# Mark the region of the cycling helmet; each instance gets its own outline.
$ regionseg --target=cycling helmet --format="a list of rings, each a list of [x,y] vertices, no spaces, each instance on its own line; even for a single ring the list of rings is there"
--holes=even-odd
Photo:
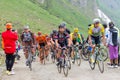
[[[38,35],[41,35],[43,33],[39,32],[38,31]]]
[[[54,30],[51,32],[56,33],[57,33],[57,30]]]
[[[93,20],[93,24],[100,23],[100,19],[97,18]]]
[[[78,28],[74,28],[74,32],[78,33],[79,31],[79,29]]]
[[[59,28],[65,28],[66,27],[66,23],[61,23],[59,26]]]
[[[29,29],[29,26],[25,26],[24,29],[24,30]]]

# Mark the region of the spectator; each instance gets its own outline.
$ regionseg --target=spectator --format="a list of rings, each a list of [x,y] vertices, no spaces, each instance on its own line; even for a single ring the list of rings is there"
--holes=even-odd
[[[16,50],[16,41],[18,40],[18,36],[16,32],[12,32],[12,24],[11,23],[7,23],[6,26],[6,31],[2,33],[2,37],[4,44],[4,51],[6,55],[6,67],[7,71],[5,72],[9,75],[11,75],[15,74],[13,70],[12,72],[13,63],[14,65],[15,55],[14,54]]]

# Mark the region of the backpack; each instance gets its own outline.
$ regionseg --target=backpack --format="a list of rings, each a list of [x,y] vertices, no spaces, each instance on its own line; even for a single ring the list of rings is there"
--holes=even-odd
[[[117,46],[118,44],[118,30],[114,28],[113,28],[109,30],[110,32],[111,34],[112,32],[112,42],[114,46]]]
[[[28,42],[34,40],[32,39],[32,35],[29,31],[29,33],[23,33],[23,41]]]

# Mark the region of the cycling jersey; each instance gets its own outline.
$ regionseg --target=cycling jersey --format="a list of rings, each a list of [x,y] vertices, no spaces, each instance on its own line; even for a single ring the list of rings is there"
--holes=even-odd
[[[72,33],[70,34],[72,41],[75,40],[78,42],[81,42],[82,40],[81,35],[78,33]]]
[[[57,35],[56,34],[56,39],[58,39],[58,43],[59,43],[61,47],[67,46],[68,42],[68,38],[70,38],[69,34],[65,32],[61,34],[59,31]]]
[[[28,33],[23,32],[21,36],[21,38],[22,42],[30,44],[35,44],[35,38],[33,33],[32,32],[28,32]]]
[[[36,39],[38,43],[46,43],[46,36],[44,35],[40,35],[42,36],[37,36]]]
[[[58,34],[51,33],[50,35],[50,39],[51,37],[54,42],[56,38],[56,36]]]
[[[100,25],[99,23],[99,27],[95,28],[94,25],[91,25],[88,31],[88,34],[95,37],[100,36],[101,36],[101,33],[104,34],[104,28],[101,23]]]

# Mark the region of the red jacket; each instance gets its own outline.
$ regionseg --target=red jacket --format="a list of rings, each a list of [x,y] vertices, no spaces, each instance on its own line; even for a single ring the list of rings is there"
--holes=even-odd
[[[18,40],[18,36],[17,33],[10,31],[12,30],[8,30],[4,32],[3,31],[2,36],[4,44],[4,50],[6,54],[14,54],[14,53],[16,50],[16,41]]]

